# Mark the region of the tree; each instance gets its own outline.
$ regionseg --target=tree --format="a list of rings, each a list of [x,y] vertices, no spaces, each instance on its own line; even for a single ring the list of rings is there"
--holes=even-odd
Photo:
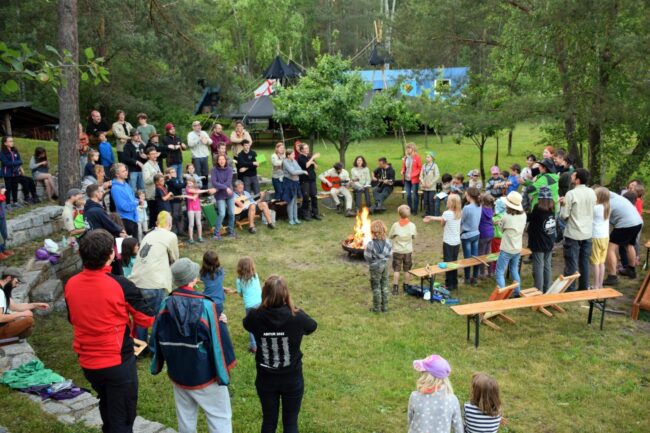
[[[377,115],[377,109],[363,106],[364,98],[371,88],[362,79],[360,74],[350,71],[351,63],[340,56],[324,55],[319,57],[316,66],[308,69],[305,74],[294,86],[280,89],[273,98],[276,120],[283,123],[290,123],[306,135],[317,134],[324,139],[334,144],[339,153],[339,161],[345,165],[345,155],[350,143],[366,138],[385,130],[385,125]]]
[[[373,117],[377,119],[383,119],[389,131],[393,132],[396,137],[399,136],[404,151],[405,153],[405,132],[417,129],[417,115],[410,108],[410,98],[401,94],[399,85],[398,85],[375,94],[368,108],[374,111]]]

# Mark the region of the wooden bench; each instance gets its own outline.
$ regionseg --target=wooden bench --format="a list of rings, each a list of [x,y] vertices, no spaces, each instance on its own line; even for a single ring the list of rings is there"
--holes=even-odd
[[[498,257],[498,253],[491,253],[491,254],[467,258],[452,262],[447,262],[447,268],[441,268],[437,265],[428,265],[424,267],[410,270],[409,273],[420,280],[421,287],[423,285],[426,279],[429,283],[429,288],[431,292],[433,291],[434,283],[436,275],[445,273],[456,270],[460,270],[469,267],[488,264],[496,261]],[[521,258],[531,255],[532,251],[527,248],[522,248],[519,266],[521,267],[522,262]]]
[[[650,240],[648,240],[644,245],[646,249],[646,259],[643,266],[643,270],[647,270],[648,266],[648,262],[650,257]]]
[[[524,308],[531,308],[556,304],[572,302],[585,301],[589,302],[588,324],[591,324],[593,312],[594,304],[598,304],[601,308],[602,312],[600,322],[600,329],[603,330],[604,319],[607,299],[623,296],[621,293],[611,288],[600,289],[581,291],[567,292],[563,293],[525,298],[510,299],[453,306],[451,308],[456,314],[467,317],[467,340],[470,340],[470,323],[473,319],[475,323],[475,347],[479,346],[479,330],[482,314],[496,311],[500,312]]]

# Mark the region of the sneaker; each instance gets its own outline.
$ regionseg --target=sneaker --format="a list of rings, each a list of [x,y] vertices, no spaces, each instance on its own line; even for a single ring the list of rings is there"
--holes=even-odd
[[[293,221],[295,222],[294,223],[297,225],[301,224],[302,222],[301,220],[297,219]]]
[[[275,229],[275,225],[273,223],[269,223],[268,225],[267,223],[267,227],[270,229]]]
[[[399,295],[399,286],[397,284],[393,284],[392,293],[392,295],[396,296]]]
[[[369,311],[373,313],[378,313],[380,312],[380,308],[376,307],[371,307],[370,306]]]
[[[229,233],[228,237],[232,239],[236,239],[237,237],[236,233],[234,232],[230,233]]]
[[[213,240],[218,240],[216,241],[222,240],[222,237],[220,233],[217,233],[213,235]]]
[[[345,217],[355,217],[356,215],[356,213],[351,209],[349,209],[345,211]]]
[[[336,210],[335,208],[336,213],[342,213],[344,209],[343,205],[341,204],[343,203],[338,203],[336,206]]]
[[[256,234],[257,231],[255,227],[249,227],[248,231],[250,232],[248,233],[255,234]]]
[[[606,279],[603,282],[603,286],[616,286],[618,283],[618,277],[614,275],[608,275]]]
[[[319,221],[322,220],[321,216],[319,214],[315,213],[316,214],[312,214],[312,218]]]
[[[189,239],[188,242],[188,244],[192,245],[193,243],[194,245],[194,241],[193,239]]]
[[[618,273],[631,279],[636,279],[636,277],[637,277],[635,268],[629,266],[627,267]]]
[[[198,237],[197,242],[199,243],[203,243],[204,241],[205,240],[201,237]]]
[[[257,350],[257,348],[255,347],[250,347],[248,348],[248,352],[249,352],[253,354],[255,354]]]
[[[289,221],[289,225],[296,225],[299,223],[295,222],[297,221],[291,220]]]
[[[303,221],[311,221],[312,218],[310,217],[312,216],[306,215],[304,216],[303,217]]]

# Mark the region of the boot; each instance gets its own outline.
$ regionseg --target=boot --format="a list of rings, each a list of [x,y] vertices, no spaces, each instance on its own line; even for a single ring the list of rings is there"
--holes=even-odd
[[[381,294],[376,292],[377,291],[373,291],[373,306],[371,310],[373,312],[377,313],[381,311]]]
[[[344,207],[341,202],[336,205],[336,213],[339,214],[343,212],[344,208]]]
[[[396,296],[399,295],[399,288],[398,284],[393,284],[392,295]]]
[[[637,277],[635,268],[632,266],[628,266],[623,270],[618,273],[631,279],[636,279],[636,277]]]
[[[403,286],[403,292],[405,292],[406,294],[408,287],[409,289],[411,285],[409,284],[404,283]]]
[[[618,283],[618,277],[615,275],[611,275],[611,274],[607,276],[607,278],[603,281],[603,285],[606,286],[616,286]]]

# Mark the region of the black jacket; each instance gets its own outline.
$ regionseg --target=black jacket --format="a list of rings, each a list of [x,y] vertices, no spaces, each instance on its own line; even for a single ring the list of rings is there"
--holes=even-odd
[[[168,165],[182,164],[182,149],[175,149],[173,150],[168,148],[169,145],[181,145],[181,139],[176,135],[171,135],[167,134],[162,137],[163,146],[166,150],[167,162]],[[178,173],[176,174],[180,176],[182,174]]]
[[[129,172],[140,172],[142,171],[141,167],[136,164],[137,160],[143,164],[147,162],[146,156],[144,153],[145,149],[145,145],[142,141],[137,145],[130,140],[124,145],[124,151],[122,157],[122,162],[128,166]]]
[[[248,154],[242,151],[236,156],[238,176],[240,178],[249,177],[253,177],[257,176],[257,167],[252,163],[256,162],[256,154],[253,150],[249,150]],[[242,168],[247,168],[247,170],[242,173],[238,171]]]
[[[317,327],[317,322],[300,309],[294,316],[287,305],[277,308],[260,308],[251,310],[243,320],[243,325],[245,329],[253,334],[257,345],[256,358],[257,371],[272,374],[279,374],[300,373],[302,368],[302,353],[300,349],[302,337],[313,333]]]
[[[92,119],[88,121],[85,132],[90,136],[97,138],[99,133],[102,132],[106,132],[111,130],[105,122],[106,121],[102,120],[97,124],[94,123]]]
[[[307,168],[307,164],[312,157],[300,154],[297,159],[298,163],[302,169],[309,173],[306,175],[300,175],[299,178],[300,183],[310,182],[311,181],[316,181],[315,165],[313,164],[308,167]]]
[[[91,200],[87,200],[84,207],[84,217],[87,230],[104,229],[117,238],[123,229],[120,227],[111,220],[108,214],[100,204]]]

